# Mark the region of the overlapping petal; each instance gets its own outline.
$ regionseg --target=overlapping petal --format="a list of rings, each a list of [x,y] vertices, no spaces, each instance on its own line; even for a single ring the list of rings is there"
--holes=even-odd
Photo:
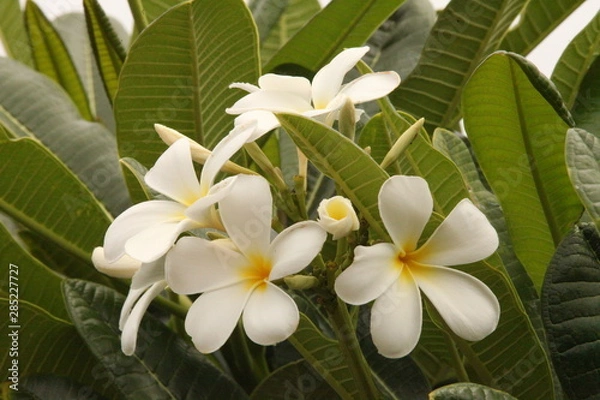
[[[233,331],[240,317],[250,292],[246,282],[241,283],[217,290],[204,293],[197,299],[194,302],[188,311],[185,322],[185,326],[186,332],[190,335],[195,346],[201,353],[211,353],[219,349],[226,341]]]
[[[280,124],[278,120],[273,113],[269,111],[259,110],[254,111],[250,111],[243,113],[236,117],[234,122],[236,126],[252,121],[256,122],[257,125],[254,134],[248,139],[248,143],[256,140],[266,133],[280,126]]]
[[[404,269],[400,277],[392,284],[388,290],[374,302],[371,312],[371,333],[373,341],[381,355],[390,358],[397,358],[404,357],[412,351],[418,342],[422,327],[422,304],[419,290],[408,269]]]
[[[143,264],[140,268],[132,278],[131,285],[131,289],[135,290],[136,289],[147,287],[152,284],[159,281],[164,280],[165,274],[165,257],[163,256],[155,261],[148,263]]]
[[[350,99],[352,103],[357,104],[377,99],[386,96],[396,88],[400,83],[400,77],[396,72],[390,71],[381,72],[366,74],[354,80],[343,86],[338,95],[339,96],[346,96]]]
[[[311,84],[309,80],[303,77],[289,76],[269,73],[261,76],[258,81],[259,87],[264,90],[271,91],[284,91],[292,93],[310,103],[311,99]]]
[[[269,280],[277,280],[289,275],[297,273],[307,266],[317,255],[320,251],[326,239],[326,233],[315,221],[303,221],[295,224],[287,228],[278,235],[272,242],[269,250],[268,257],[272,262],[272,268]]]
[[[398,175],[390,178],[384,182],[379,193],[379,210],[383,222],[394,243],[405,252],[413,251],[416,247],[422,232],[431,215],[433,208],[433,200],[426,181],[420,177],[412,176],[402,176]]]
[[[185,205],[190,205],[201,195],[200,190],[200,186],[194,170],[191,155],[189,141],[188,139],[182,138],[173,143],[157,160],[155,164],[146,174],[144,178],[148,186],[178,202]]]
[[[225,109],[228,114],[239,114],[250,111],[257,110],[266,110],[274,112],[295,113],[302,113],[313,109],[310,102],[294,93],[279,91],[268,91],[263,90],[251,93],[243,97],[235,103],[232,107]]]
[[[270,243],[272,208],[272,199],[268,182],[261,176],[240,175],[237,178],[228,195],[219,202],[221,218],[229,236],[242,252],[249,257],[258,254],[267,255]]]
[[[498,247],[498,235],[483,213],[468,199],[464,199],[455,207],[427,241],[413,255],[414,259],[423,264],[442,265],[450,266],[471,263],[485,258],[491,255]]]
[[[173,291],[182,294],[191,294],[214,290],[240,282],[241,278],[237,267],[242,266],[246,259],[239,253],[234,251],[229,248],[218,243],[195,237],[182,237],[168,253],[166,257],[165,272],[167,282]]]
[[[132,258],[127,255],[125,255],[113,262],[108,262],[104,253],[103,247],[95,247],[92,253],[92,262],[97,270],[109,276],[119,278],[131,278],[139,270],[142,263],[138,260]]]
[[[337,294],[344,302],[354,305],[360,305],[365,304],[375,299],[383,294],[398,279],[401,270],[395,262],[397,251],[394,245],[387,243],[380,243],[369,247],[363,246],[357,246],[355,250],[355,257],[353,263],[336,278],[335,285],[335,290]]]
[[[451,330],[463,339],[474,341],[482,339],[495,330],[500,316],[500,307],[497,299],[491,290],[483,283],[477,279],[461,271],[444,267],[423,266],[411,270],[419,287],[438,311]]]
[[[266,282],[254,290],[249,298],[243,313],[242,320],[245,331],[249,338],[256,343],[262,345],[272,345],[287,339],[297,328],[299,321],[299,311],[293,299],[281,289],[274,285]]]

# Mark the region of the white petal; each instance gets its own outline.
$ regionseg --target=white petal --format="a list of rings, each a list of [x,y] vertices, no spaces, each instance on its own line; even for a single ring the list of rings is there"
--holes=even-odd
[[[132,289],[136,289],[140,288],[147,287],[152,284],[165,279],[165,257],[163,256],[157,260],[150,263],[146,263],[142,265],[138,272],[132,277],[131,286]]]
[[[163,280],[154,284],[142,295],[133,308],[126,320],[123,327],[121,337],[121,346],[123,354],[130,356],[135,352],[138,331],[141,320],[152,300],[166,287],[166,283]]]
[[[293,113],[301,113],[312,109],[312,105],[304,99],[294,94],[280,91],[262,91],[250,93],[239,100],[230,108],[226,108],[226,112],[230,114],[239,114],[250,111],[261,110],[276,112]]]
[[[385,181],[380,190],[378,199],[381,218],[394,243],[406,252],[414,251],[423,230],[431,215],[433,208],[433,200],[426,181],[422,177],[397,175],[392,177]]]
[[[339,94],[349,97],[353,104],[357,104],[378,99],[387,95],[395,89],[400,84],[400,76],[395,72],[390,71],[386,72],[382,72],[366,74],[358,78],[343,86]]]
[[[104,240],[104,250],[105,256],[108,262],[114,262],[125,254],[125,245],[127,241],[136,235],[153,226],[168,223],[178,222],[184,219],[185,206],[177,202],[165,200],[151,200],[134,205],[126,210],[113,221],[107,230]]]
[[[211,186],[213,185],[215,177],[224,165],[249,139],[253,134],[256,127],[256,122],[250,121],[247,123],[237,126],[215,146],[212,153],[206,161],[202,170],[200,182],[202,196],[206,195]]]
[[[103,247],[97,247],[93,249],[92,258],[92,262],[97,270],[109,276],[119,278],[131,278],[139,270],[142,263],[138,260],[132,258],[127,255],[123,256],[114,262],[110,263],[106,260]]]
[[[136,302],[151,285],[147,285],[147,286],[139,288],[130,288],[130,289],[127,295],[124,303],[121,309],[119,323],[119,329],[122,331],[127,320],[127,319],[131,313],[131,311]]]
[[[235,88],[244,90],[250,93],[261,90],[258,86],[248,83],[236,82],[229,85],[229,88]]]
[[[373,341],[380,354],[389,358],[399,358],[408,355],[414,348],[418,342],[422,327],[422,305],[419,291],[409,271],[405,268],[400,278],[380,297],[375,301],[371,313],[371,332]]]
[[[318,223],[328,232],[332,234],[334,240],[347,236],[352,231],[359,229],[359,221],[355,211],[350,200],[342,196],[335,196],[331,198],[322,200],[319,205],[317,210],[319,217]]]
[[[270,283],[266,283],[253,291],[249,298],[243,313],[243,325],[246,333],[251,340],[256,343],[264,346],[276,344],[288,338],[297,328],[299,321],[299,312],[295,303],[291,297],[278,287]]]
[[[314,108],[325,108],[330,101],[337,95],[340,90],[345,74],[352,69],[361,58],[368,52],[369,48],[367,46],[358,48],[350,48],[343,51],[331,60],[332,61],[319,70],[315,75],[312,82],[312,97]]]
[[[209,192],[185,210],[185,216],[190,219],[196,221],[201,227],[213,227],[219,229],[221,228],[220,223],[215,218],[214,205],[223,198],[228,195],[237,176],[233,176],[225,179],[210,187]]]
[[[465,264],[481,260],[491,255],[498,248],[498,235],[483,213],[467,199],[462,199],[422,247],[413,253],[412,259],[423,264],[447,266]]]
[[[270,240],[272,209],[272,199],[268,183],[262,176],[239,175],[227,196],[220,200],[219,204],[221,218],[228,234],[232,240],[246,256],[266,255],[269,248]]]
[[[411,268],[414,278],[421,289],[438,311],[453,332],[464,339],[472,341],[481,340],[496,329],[500,314],[500,307],[497,299],[491,290],[479,280],[461,271],[443,267],[423,266],[418,268]]]
[[[255,121],[257,125],[253,135],[249,138],[247,142],[252,142],[256,140],[266,133],[280,126],[279,122],[273,113],[269,111],[257,110],[255,111],[251,111],[245,112],[236,117],[234,121],[235,125],[240,125],[246,123],[250,121]]]
[[[125,245],[125,252],[132,257],[137,259],[145,263],[149,263],[154,261],[163,256],[173,245],[180,234],[191,229],[198,227],[197,223],[189,219],[185,219],[181,221],[169,222],[154,225],[146,229],[129,239]]]
[[[315,221],[301,221],[287,228],[276,237],[271,244],[269,251],[269,257],[272,261],[272,269],[269,278],[272,281],[298,272],[305,268],[317,255],[320,251],[327,237],[326,232]]]
[[[248,286],[245,281],[244,283],[238,284],[214,291],[204,293],[198,298],[194,302],[188,311],[185,322],[185,328],[187,332],[192,338],[193,343],[198,350],[203,353],[211,353],[219,349],[227,340],[233,331],[245,305],[249,294]]]
[[[218,243],[195,237],[182,237],[167,254],[165,268],[166,280],[173,291],[180,294],[191,294],[214,290],[240,282],[241,278],[236,268],[246,260],[243,256]]]
[[[311,100],[311,84],[309,80],[303,77],[291,76],[272,74],[265,74],[259,78],[258,82],[261,89],[269,91],[282,91],[291,93],[303,99],[309,104]]]
[[[380,243],[369,247],[359,246],[355,247],[355,257],[353,263],[337,277],[334,287],[337,294],[344,302],[354,305],[361,305],[369,302],[380,296],[383,293],[397,280],[401,270],[400,266],[396,263],[397,250],[392,244],[386,243]]]
[[[147,184],[154,189],[159,192],[182,204],[189,205],[193,203],[201,195],[200,190],[200,186],[194,170],[191,156],[189,140],[186,138],[181,138],[171,145],[158,159],[155,164],[146,174],[144,179]]]

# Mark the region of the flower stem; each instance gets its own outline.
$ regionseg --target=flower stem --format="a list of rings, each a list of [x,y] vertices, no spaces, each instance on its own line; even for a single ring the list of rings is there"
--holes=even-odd
[[[464,382],[470,382],[470,379],[466,370],[464,366],[463,361],[454,341],[453,341],[451,336],[447,332],[443,332],[443,335],[448,347],[448,351],[450,355],[450,361],[459,381]]]
[[[138,31],[138,32],[142,32],[147,26],[148,22],[143,5],[141,0],[128,0],[129,5],[134,19],[135,25]]]
[[[328,308],[329,318],[332,324],[333,329],[339,342],[342,352],[354,381],[357,386],[361,400],[374,399],[382,398],[374,382],[372,372],[361,350],[351,318],[348,312],[347,306],[337,297],[337,302]]]

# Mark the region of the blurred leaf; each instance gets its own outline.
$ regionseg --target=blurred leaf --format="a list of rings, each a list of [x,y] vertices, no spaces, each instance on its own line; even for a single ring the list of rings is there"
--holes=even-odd
[[[137,161],[134,159],[126,157],[121,159],[120,162],[125,178],[129,182],[128,185],[132,199],[135,204],[144,201],[152,199],[152,195],[150,192],[150,188],[145,184],[144,177],[147,171],[147,169]]]
[[[439,15],[426,42],[418,64],[413,71],[390,96],[395,106],[408,112],[417,117],[425,117],[428,128],[441,127],[453,128],[460,118],[460,101],[464,85],[475,69],[485,57],[497,49],[504,34],[527,2],[526,0],[496,0],[486,1],[476,0],[474,1],[452,1]]]
[[[470,400],[474,399],[481,400],[517,400],[516,398],[506,393],[481,385],[474,383],[455,383],[437,389],[430,393],[429,398],[431,400]]]
[[[35,63],[36,69],[62,86],[78,109],[81,116],[91,122],[94,118],[91,112],[87,95],[70,55],[63,41],[53,26],[34,2],[30,0],[26,3],[25,11],[26,25],[31,43],[32,53]]]
[[[125,51],[118,36],[115,32],[110,22],[97,0],[84,0],[84,5],[85,17],[88,33],[96,64],[102,78],[101,80],[103,84],[111,104],[117,92],[119,75],[126,55]]]
[[[66,320],[68,318],[64,304],[60,295],[60,285],[62,278],[30,255],[27,251],[7,229],[4,224],[0,223],[0,272],[3,278],[0,282],[0,293],[7,298],[9,293],[18,294],[18,299],[37,305],[56,317]]]
[[[562,54],[555,67],[551,79],[561,94],[568,108],[572,108],[574,104],[580,89],[585,89],[581,85],[593,62],[597,59],[600,54],[600,12],[591,21],[571,42]]]
[[[314,72],[329,61],[343,49],[363,45],[376,29],[402,4],[403,0],[390,2],[386,0],[333,0],[288,41],[265,65],[264,70],[269,71],[282,64],[296,64]]]
[[[567,126],[554,109],[539,93],[511,55],[499,53],[490,57],[476,70],[465,89],[462,103],[466,129],[481,169],[503,208],[516,255],[525,267],[539,291],[546,268],[557,244],[581,214],[581,205],[570,183],[564,162],[564,143]]]
[[[311,18],[321,10],[321,7],[318,0],[289,0],[289,3],[284,12],[280,17],[276,25],[272,28],[267,37],[260,36],[261,42],[261,57],[263,64],[274,56],[280,48],[286,44],[288,40],[294,36]]]
[[[153,129],[153,124],[160,123],[175,129],[208,148],[212,148],[233,126],[233,116],[224,113],[224,109],[232,105],[242,95],[241,91],[227,88],[233,82],[256,82],[259,72],[257,42],[255,26],[248,8],[240,0],[225,0],[217,2],[209,0],[199,0],[184,3],[171,9],[144,30],[132,46],[121,73],[118,91],[114,101],[120,157],[133,157],[148,169],[164,150],[165,146]]]
[[[336,131],[311,119],[289,114],[278,114],[277,116],[281,124],[298,147],[319,170],[334,180],[342,190],[344,195],[348,197],[357,208],[361,215],[382,238],[386,238],[387,234],[383,226],[379,215],[377,195],[382,184],[389,177],[386,172],[379,167],[372,158],[354,143]]]
[[[517,53],[522,55],[526,55],[535,47],[580,5],[585,1],[583,0],[559,0],[555,1],[535,0],[530,0],[520,18],[517,26],[510,30],[504,38],[499,48]]]
[[[256,24],[259,38],[261,44],[267,38],[272,30],[277,24],[281,17],[288,7],[290,0],[255,0],[249,2],[249,6]]]
[[[589,70],[580,85],[578,94],[572,109],[573,116],[578,127],[600,136],[600,57],[596,57]]]
[[[82,385],[65,377],[56,375],[36,375],[27,377],[19,382],[19,391],[12,395],[11,399],[20,400],[34,400],[38,399],[51,400],[102,400],[103,398],[95,392],[90,387]]]
[[[199,353],[161,323],[146,314],[140,326],[136,351],[133,356],[126,356],[121,351],[120,332],[118,326],[119,316],[124,300],[123,296],[106,287],[84,281],[66,280],[63,284],[63,291],[69,313],[79,333],[91,351],[107,370],[107,380],[116,386],[124,399],[138,399],[142,398],[163,399],[187,398],[194,399],[211,399],[216,393],[220,399],[243,399],[247,397],[239,386]]]
[[[31,49],[21,9],[19,0],[4,0],[0,2],[0,39],[8,55],[14,59],[24,64],[32,67],[34,64],[31,52]]]
[[[575,128],[567,130],[566,149],[566,159],[567,167],[572,184],[585,208],[598,228],[600,229],[600,140],[593,135],[581,129]]]
[[[10,320],[6,318],[0,319],[0,329],[3,333],[0,337],[0,348],[10,350],[12,346],[12,339],[8,334],[18,331],[18,369],[19,379],[24,379],[31,375],[46,374],[53,374],[67,376],[71,379],[91,387],[99,393],[103,394],[110,398],[115,398],[114,388],[106,380],[107,376],[106,371],[97,361],[89,351],[71,323],[53,316],[41,308],[26,301],[20,299],[18,315],[18,328],[14,328]],[[10,373],[9,369],[15,359],[9,351],[3,351],[0,355],[0,362],[1,368],[0,381],[6,381]],[[9,315],[9,300],[0,298],[0,312],[4,316]]]
[[[0,143],[0,159],[5,160],[0,166],[0,209],[34,231],[83,260],[89,260],[93,248],[102,242],[103,236],[110,222],[111,218],[86,187],[56,158],[46,149],[33,139],[23,138]]]
[[[600,322],[600,239],[598,232],[592,224],[576,227],[573,232],[562,241],[550,263],[542,291],[542,312],[553,362],[563,388],[570,400],[594,399],[600,392],[600,344],[598,327]]]
[[[0,121],[11,133],[15,137],[23,137],[36,138],[65,163],[90,189],[99,200],[103,202],[114,216],[129,206],[130,202],[119,167],[114,136],[100,124],[82,120],[72,103],[59,86],[42,75],[37,73],[10,59],[0,57]]]

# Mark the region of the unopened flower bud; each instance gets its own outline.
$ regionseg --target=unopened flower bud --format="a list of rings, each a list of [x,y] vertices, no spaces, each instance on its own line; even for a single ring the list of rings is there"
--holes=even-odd
[[[106,260],[103,247],[97,247],[93,250],[92,257],[92,261],[96,269],[100,272],[106,275],[117,278],[130,278],[138,271],[141,266],[141,262],[127,255],[125,255],[116,261],[111,263]]]
[[[317,278],[313,276],[299,275],[294,275],[290,276],[285,276],[284,281],[289,288],[295,290],[304,290],[312,288],[318,285],[319,282]]]
[[[352,231],[359,229],[359,220],[349,199],[341,196],[335,196],[331,198],[322,200],[318,207],[319,223],[326,231],[332,234],[334,240],[347,236]]]

